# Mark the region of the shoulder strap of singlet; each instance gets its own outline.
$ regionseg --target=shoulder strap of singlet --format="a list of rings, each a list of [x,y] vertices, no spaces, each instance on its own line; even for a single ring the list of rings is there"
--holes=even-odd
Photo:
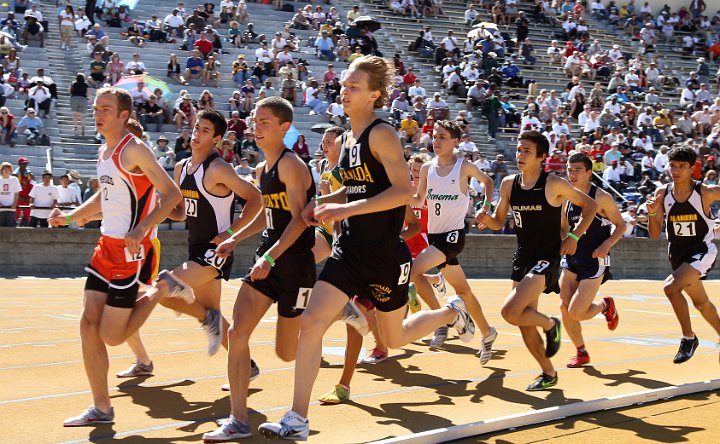
[[[202,163],[204,171],[207,171],[210,165],[215,159],[220,157],[218,153],[214,150]]]
[[[129,132],[125,134],[125,135],[118,144],[115,148],[111,156],[111,158],[115,158],[118,160],[121,153],[124,148],[135,136]]]
[[[367,133],[369,139],[369,137],[370,131],[376,126],[382,123],[387,123],[386,121],[380,118],[376,118],[371,124],[366,127],[363,131],[356,139],[356,141],[358,141],[364,137]]]
[[[276,169],[280,161],[284,156],[286,154],[289,152],[294,152],[286,147],[285,147],[281,153],[277,160],[268,171],[268,173]]]
[[[323,158],[320,162],[320,170],[321,174],[325,173],[326,171],[327,166],[329,162],[330,161],[326,158]]]
[[[591,198],[595,199],[596,194],[597,190],[597,186],[595,184],[591,184],[590,190],[589,190],[588,194]]]
[[[534,187],[535,188],[544,188],[546,184],[549,173],[541,170],[541,174],[536,183]]]

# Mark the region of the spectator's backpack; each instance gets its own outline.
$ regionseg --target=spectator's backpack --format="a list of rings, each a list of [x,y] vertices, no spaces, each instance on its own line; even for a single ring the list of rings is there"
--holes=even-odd
[[[43,134],[40,139],[40,141],[39,145],[44,146],[50,146],[50,139],[48,135],[47,134]]]

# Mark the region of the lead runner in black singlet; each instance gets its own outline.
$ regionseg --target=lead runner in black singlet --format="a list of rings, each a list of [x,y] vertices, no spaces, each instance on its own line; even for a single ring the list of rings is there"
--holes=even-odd
[[[394,71],[389,62],[377,56],[365,56],[355,60],[346,72],[341,93],[342,104],[352,123],[352,130],[338,141],[341,145],[340,164],[343,188],[314,202],[303,210],[303,220],[312,225],[342,220],[342,232],[313,290],[312,297],[302,317],[297,353],[293,406],[280,421],[263,423],[259,431],[268,437],[306,440],[310,430],[307,418],[311,393],[319,368],[323,335],[349,298],[356,294],[369,296],[375,305],[379,329],[389,347],[396,348],[421,337],[443,324],[454,324],[465,341],[472,339],[473,325],[460,300],[447,307],[415,314],[403,323],[412,258],[407,246],[400,238],[406,207],[413,193],[400,142],[393,127],[377,117],[374,111],[386,102]]]
[[[681,327],[682,335],[680,347],[674,358],[674,364],[683,363],[692,357],[699,341],[692,328],[688,305],[683,292],[689,296],[693,304],[716,332],[720,335],[720,319],[716,308],[709,299],[702,282],[714,265],[717,254],[717,249],[713,242],[714,235],[713,230],[715,217],[712,213],[711,206],[720,199],[720,187],[716,185],[707,185],[696,182],[692,179],[691,173],[696,161],[696,154],[691,147],[678,147],[670,150],[668,156],[672,183],[658,188],[653,196],[647,200],[650,236],[655,239],[660,236],[664,214],[669,245],[668,249],[669,257],[673,273],[665,279],[664,291],[672,306]]]
[[[233,320],[229,332],[228,377],[230,385],[231,416],[219,428],[203,435],[205,442],[222,442],[250,436],[247,403],[250,361],[249,339],[256,326],[274,302],[278,304],[278,314],[275,351],[281,360],[290,361],[295,359],[301,314],[310,296],[315,280],[315,263],[312,251],[314,243],[314,229],[306,225],[301,216],[301,212],[314,196],[315,186],[307,165],[293,152],[284,145],[283,139],[292,124],[293,108],[289,102],[279,97],[269,97],[258,102],[255,109],[254,129],[258,146],[263,150],[266,160],[256,167],[265,208],[251,224],[241,229],[217,248],[218,257],[229,257],[237,242],[262,230],[261,242],[256,252],[256,262],[241,284],[233,311]]]
[[[584,235],[579,239],[575,254],[564,256],[561,262],[562,271],[560,281],[561,312],[565,329],[577,350],[576,355],[571,357],[567,367],[579,367],[590,363],[590,357],[585,347],[580,321],[593,319],[598,313],[604,313],[609,330],[615,330],[619,321],[613,297],[604,297],[600,302],[592,303],[602,283],[610,278],[610,250],[622,237],[625,231],[625,223],[612,196],[592,183],[592,161],[586,154],[579,152],[571,155],[568,161],[568,177],[572,185],[580,191],[587,194],[598,203],[598,211]],[[562,233],[574,231],[580,221],[582,209],[568,202],[562,214]]]
[[[513,289],[506,299],[501,314],[506,321],[519,327],[526,345],[544,372],[526,389],[530,391],[544,390],[557,384],[557,374],[549,358],[559,351],[561,335],[561,322],[556,318],[548,317],[537,310],[539,297],[542,293],[559,292],[558,282],[560,254],[574,254],[577,246],[577,239],[584,234],[596,212],[597,204],[588,196],[572,187],[567,181],[543,171],[542,164],[547,157],[549,149],[548,140],[538,131],[525,131],[520,135],[516,155],[520,173],[503,179],[500,189],[500,196],[494,215],[479,214],[477,218],[479,223],[495,230],[501,229],[511,208],[515,220],[518,246],[513,258],[512,273]],[[560,231],[562,204],[566,199],[582,208],[582,218],[575,229],[565,240],[561,240]],[[542,328],[546,332],[547,343],[545,348],[537,327]]]

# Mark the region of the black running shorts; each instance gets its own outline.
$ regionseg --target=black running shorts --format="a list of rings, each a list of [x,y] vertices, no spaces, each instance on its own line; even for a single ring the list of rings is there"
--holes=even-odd
[[[511,279],[516,282],[522,281],[525,276],[529,274],[541,275],[545,275],[545,286],[544,293],[559,293],[559,288],[560,260],[559,256],[552,258],[532,258],[518,255],[516,252],[513,257],[513,261]]]
[[[459,261],[457,257],[463,250],[465,245],[465,235],[464,228],[443,233],[428,233],[428,241],[429,245],[435,247],[446,256],[446,261],[436,267],[439,269],[443,269],[446,265],[459,265]]]
[[[610,257],[600,258],[593,258],[589,255],[578,255],[577,253],[571,256],[565,255],[561,261],[561,267],[575,274],[578,282],[588,279],[594,279],[601,278],[603,283],[611,279],[610,266]]]
[[[249,285],[278,304],[278,315],[287,318],[294,318],[300,315],[307,305],[316,279],[316,271],[313,251],[309,250],[301,254],[285,253],[275,260],[275,265],[265,280],[251,281],[249,272],[243,279],[245,285]],[[265,253],[265,249],[258,249],[256,252],[255,261]]]
[[[410,272],[412,264],[411,254],[405,242],[401,238],[396,245],[391,247],[376,247],[352,244],[346,237],[341,236],[334,246],[332,254],[328,259],[318,279],[326,282],[338,288],[350,298],[356,295],[362,295],[368,297],[379,311],[390,312],[405,306],[408,300],[408,292]]]
[[[215,252],[217,245],[210,243],[203,243],[201,244],[191,244],[188,249],[188,260],[197,263],[202,266],[215,268],[218,274],[216,279],[221,279],[229,280],[231,274],[233,261],[233,255],[223,258],[216,256]]]

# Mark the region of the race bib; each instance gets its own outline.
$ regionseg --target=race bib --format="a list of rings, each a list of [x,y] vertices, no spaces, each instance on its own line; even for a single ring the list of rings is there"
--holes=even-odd
[[[131,262],[140,261],[144,259],[145,259],[145,255],[144,246],[141,244],[139,247],[139,252],[134,255],[130,253],[127,247],[124,248],[124,250],[125,258],[126,262]]]
[[[295,305],[293,308],[295,310],[302,310],[306,308],[312,293],[312,288],[308,288],[300,287],[298,293]]]
[[[185,197],[184,199],[185,205],[185,212],[186,216],[191,217],[197,217],[198,206],[198,202],[197,199],[189,198]]]
[[[672,224],[675,235],[678,236],[688,237],[695,236],[696,232],[695,225],[695,221],[690,221],[686,222],[673,222]]]
[[[216,255],[216,249],[207,249],[204,255],[204,261],[209,265],[219,270],[223,267],[226,262],[227,258],[222,258]]]

